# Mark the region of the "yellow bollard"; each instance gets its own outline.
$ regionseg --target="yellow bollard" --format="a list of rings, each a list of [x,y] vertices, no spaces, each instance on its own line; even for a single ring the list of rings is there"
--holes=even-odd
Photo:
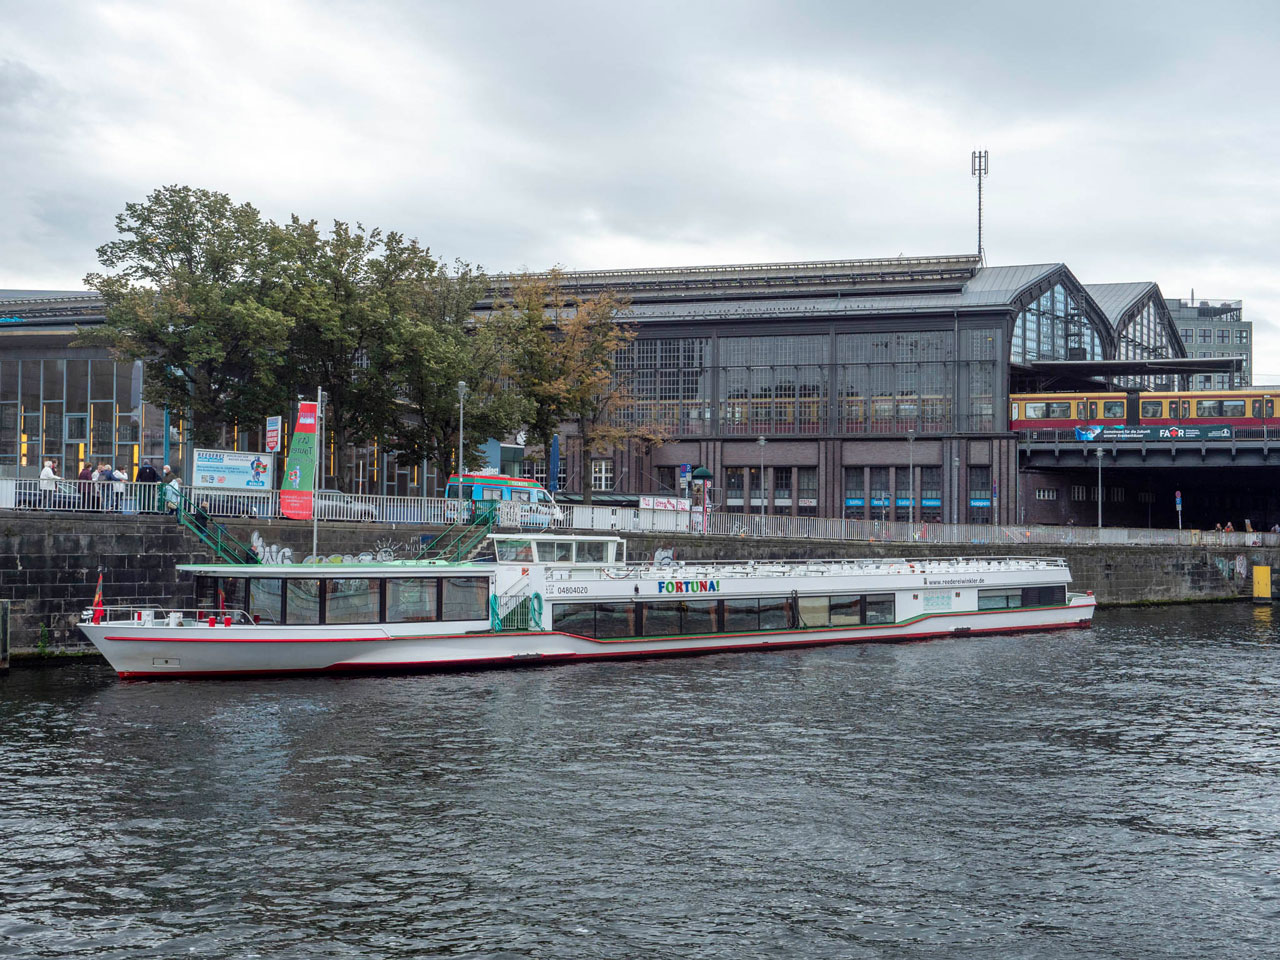
[[[1253,599],[1255,603],[1268,603],[1272,602],[1271,570],[1269,566],[1256,565],[1252,567],[1253,577]]]

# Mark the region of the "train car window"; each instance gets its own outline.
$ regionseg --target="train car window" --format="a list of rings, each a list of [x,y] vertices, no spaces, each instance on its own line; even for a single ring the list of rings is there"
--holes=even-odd
[[[1246,404],[1244,400],[1224,400],[1222,403],[1222,415],[1225,417],[1246,417]]]
[[[1104,419],[1116,419],[1125,417],[1125,402],[1122,400],[1110,400],[1108,401],[1103,401],[1103,411],[1102,415]]]
[[[1011,402],[1011,412],[1010,417],[1011,421],[1015,421],[1019,419],[1019,402]]]
[[[1030,420],[1039,419],[1045,419],[1048,405],[1042,402],[1033,403],[1029,402],[1025,404],[1026,412],[1026,418]]]
[[[1077,419],[1085,419],[1086,413],[1086,406],[1085,401],[1078,401],[1076,405],[1077,409],[1077,414],[1076,412]]]
[[[1257,418],[1262,416],[1261,409],[1262,411],[1262,401],[1254,399],[1251,405],[1252,413],[1252,417]]]
[[[1181,419],[1187,419],[1190,417],[1190,400],[1181,400]]]
[[[1089,419],[1097,419],[1097,401],[1089,401]]]
[[[1058,419],[1069,419],[1071,416],[1071,406],[1070,402],[1052,402],[1048,404],[1048,417]]]
[[[1274,401],[1270,398],[1265,399],[1265,415],[1267,418],[1274,416]]]
[[[1213,418],[1222,416],[1222,400],[1196,400],[1196,416],[1199,418]]]
[[[1144,418],[1161,418],[1163,414],[1164,405],[1163,401],[1155,400],[1143,400],[1141,403],[1141,416]]]

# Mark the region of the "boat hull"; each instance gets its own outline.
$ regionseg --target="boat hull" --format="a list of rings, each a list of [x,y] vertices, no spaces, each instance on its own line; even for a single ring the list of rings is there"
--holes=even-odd
[[[350,627],[189,626],[178,628],[121,623],[81,624],[81,628],[122,678],[147,679],[329,673],[401,672],[517,666],[630,657],[658,657],[835,644],[912,642],[961,635],[1032,632],[1090,626],[1095,607],[1094,597],[1072,596],[1066,605],[976,612],[930,614],[893,624],[654,638],[594,639],[561,632],[492,632],[480,630],[432,635],[394,635],[381,626]]]

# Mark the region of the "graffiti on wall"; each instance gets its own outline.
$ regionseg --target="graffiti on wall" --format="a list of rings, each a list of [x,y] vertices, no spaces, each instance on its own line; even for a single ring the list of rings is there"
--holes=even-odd
[[[275,544],[268,544],[258,530],[253,530],[250,542],[251,547],[262,562],[267,564],[322,563],[361,563],[384,562],[409,558],[417,553],[411,553],[409,545],[404,542],[387,538],[378,538],[373,549],[354,554],[308,554],[299,561],[295,561],[295,553],[292,548]]]

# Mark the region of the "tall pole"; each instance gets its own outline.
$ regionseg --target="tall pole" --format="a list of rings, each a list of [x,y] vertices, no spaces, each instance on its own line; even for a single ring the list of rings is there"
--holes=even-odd
[[[320,483],[323,477],[324,435],[323,400],[323,393],[322,388],[317,388],[317,399],[316,404],[319,445],[318,456],[313,457],[313,500],[312,504],[313,522],[312,558],[318,558],[318,514]]]
[[[1102,519],[1103,505],[1102,465],[1103,453],[1102,446],[1095,449],[1097,461],[1098,474],[1097,493],[1097,527],[1101,530],[1103,523]]]
[[[464,469],[463,460],[465,447],[464,442],[464,406],[465,398],[468,388],[464,381],[458,381],[457,388],[459,403],[458,469],[458,523],[463,521],[463,478]]]
[[[761,455],[760,478],[761,507],[760,514],[763,520],[766,510],[765,510],[767,499],[765,484],[765,448],[767,442],[765,436],[760,436],[758,440]]]
[[[914,469],[913,446],[915,431],[913,429],[908,431],[909,467],[909,495],[910,499],[909,510],[909,523],[914,524],[915,520],[915,492]]]
[[[978,151],[974,150],[971,155],[971,176],[976,177],[978,184],[978,254],[980,262],[985,263],[985,253],[983,245],[983,184],[985,177],[989,175],[988,158],[988,151],[984,150]]]

